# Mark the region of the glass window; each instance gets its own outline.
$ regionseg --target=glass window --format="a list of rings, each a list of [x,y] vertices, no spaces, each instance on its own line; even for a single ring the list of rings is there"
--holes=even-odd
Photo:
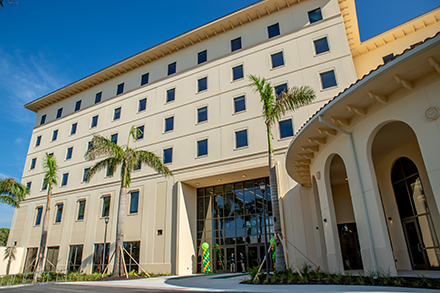
[[[240,148],[243,147],[248,146],[247,130],[241,130],[243,131],[239,131],[235,132],[236,140],[236,148]]]
[[[98,122],[98,115],[94,116],[92,118],[91,124],[91,128],[96,127]]]
[[[242,79],[244,76],[243,69],[243,65],[238,65],[240,66],[235,67],[232,69],[233,73],[233,80]]]
[[[137,139],[141,139],[144,138],[144,126],[141,126],[137,127]]]
[[[75,111],[77,111],[81,109],[81,105],[82,101],[80,100],[76,102],[75,107]]]
[[[42,190],[46,190],[47,188],[47,183],[45,183],[44,179],[43,181]]]
[[[207,77],[205,77],[198,80],[198,92],[200,92],[206,90],[207,90]]]
[[[109,196],[105,196],[103,197],[103,201],[102,212],[101,217],[107,217],[109,216],[110,206],[111,197]]]
[[[36,142],[35,147],[39,146],[41,144],[41,140],[42,136],[41,135],[36,138]]]
[[[111,175],[110,173],[111,169],[107,167],[106,172],[106,177],[112,176]]]
[[[165,132],[170,131],[174,129],[174,117],[170,117],[165,119]]]
[[[83,182],[84,182],[86,181],[91,168],[85,168],[83,174]]]
[[[29,273],[34,272],[36,265],[36,260],[38,256],[37,257],[38,248],[28,248],[27,251],[25,262],[23,270],[23,273]]]
[[[172,157],[173,149],[171,148],[167,148],[169,149],[164,149],[163,153],[164,159],[164,164],[171,163],[172,161]]]
[[[118,134],[115,134],[111,135],[111,142],[114,142],[112,143],[117,144],[118,138]]]
[[[146,110],[146,105],[147,99],[145,98],[140,100],[139,99],[139,104],[138,111],[140,112]]]
[[[55,141],[57,138],[58,134],[58,130],[54,130],[53,133],[52,137],[52,141]]]
[[[77,123],[73,123],[71,126],[71,130],[70,135],[72,135],[76,133],[77,129]]]
[[[79,271],[81,266],[82,260],[83,249],[83,245],[71,245],[70,247],[69,258],[68,271]]]
[[[337,86],[334,70],[330,70],[332,71],[321,73],[320,74],[322,84],[322,88],[324,89],[332,87]]]
[[[313,23],[319,21],[323,19],[322,15],[321,10],[322,9],[318,8],[308,12],[308,16],[310,23]]]
[[[89,141],[88,144],[87,150],[90,150],[93,144],[93,141]]]
[[[105,265],[106,266],[108,264],[109,260],[110,247],[110,243],[106,243],[105,247],[104,246],[104,243],[97,243],[99,244],[95,244],[95,247],[93,259],[93,266],[92,271],[102,273],[106,267],[102,266]],[[104,260],[103,258],[104,254],[104,248],[105,248],[105,258]],[[103,264],[103,259],[105,263]]]
[[[172,74],[176,73],[176,71],[177,63],[175,62],[168,65],[168,75],[172,75]]]
[[[26,185],[27,189],[30,190],[31,188],[32,182],[30,181],[31,182],[27,182]]]
[[[55,223],[60,223],[62,218],[63,209],[63,205],[64,204],[61,203],[57,204],[57,208],[56,213]]]
[[[129,272],[133,271],[138,272],[139,270],[138,266],[135,262],[139,263],[140,255],[140,241],[135,241],[137,242],[124,242],[123,245],[125,249],[133,258],[133,259],[129,257],[125,252],[124,254],[124,258],[127,272]],[[133,261],[134,258],[136,262]]]
[[[39,206],[41,207],[37,207],[36,213],[36,217],[35,224],[37,226],[41,224],[42,215],[43,209],[43,207]]]
[[[316,55],[329,51],[329,47],[327,37],[325,37],[314,41],[314,44]]]
[[[102,96],[102,92],[98,92],[100,93],[96,93],[95,98],[95,104],[101,102]]]
[[[46,120],[46,114],[42,116],[40,121],[40,125],[45,124]]]
[[[205,121],[207,121],[208,117],[207,116],[207,107],[202,107],[204,108],[201,108],[197,110],[198,114],[198,118],[197,122],[199,123]]]
[[[121,114],[121,107],[117,108],[114,110],[114,116],[113,120],[121,119],[120,118]]]
[[[77,220],[82,220],[84,219],[85,211],[86,200],[80,200],[78,203],[78,211]]]
[[[69,173],[64,173],[62,177],[62,181],[61,186],[65,186],[67,185]]]
[[[135,166],[134,165],[133,171],[136,171],[141,169],[141,163],[139,160]]]
[[[72,157],[73,151],[73,147],[69,147],[67,150],[66,156],[66,160],[71,159]]]
[[[141,77],[141,86],[149,83],[149,73],[145,73],[147,74],[143,74]]]
[[[199,64],[203,63],[207,61],[207,50],[203,51],[198,53],[198,64]]]
[[[175,88],[167,90],[167,97],[166,101],[167,103],[175,100]]]
[[[57,119],[61,117],[62,116],[63,108],[61,108],[57,110],[57,114],[56,117]]]
[[[382,58],[384,63],[386,63],[394,58],[394,54],[392,53],[388,55],[387,55]]]
[[[117,95],[122,94],[124,91],[124,83],[122,83],[118,85],[117,88]]]
[[[293,131],[292,120],[290,119],[282,121],[279,122],[280,134],[280,138],[290,137],[293,136]]]
[[[240,37],[238,38],[237,38],[233,40],[231,40],[231,52],[233,52],[242,48],[242,46],[241,37]]]
[[[245,100],[245,96],[241,96],[241,97],[234,98],[234,111],[235,113],[240,112],[246,110]]]
[[[59,251],[59,247],[47,247],[46,262],[45,261],[44,271],[55,271],[57,266],[58,260]]]
[[[271,55],[272,67],[273,68],[275,68],[284,65],[284,63],[283,52],[281,52]]]
[[[197,141],[197,155],[198,157],[207,155],[208,153],[208,140],[206,139],[204,140]]]
[[[268,37],[269,39],[276,36],[280,35],[280,31],[279,24],[277,23],[273,25],[267,27],[268,33]]]
[[[138,209],[139,193],[140,192],[136,191],[130,193],[130,214],[137,213],[138,213]]]
[[[279,97],[283,92],[287,92],[288,90],[287,83],[285,84],[279,85],[275,87],[275,91],[276,97]]]
[[[31,162],[30,170],[31,168],[31,170],[35,168],[36,164],[36,160],[38,159],[34,158],[33,158]]]

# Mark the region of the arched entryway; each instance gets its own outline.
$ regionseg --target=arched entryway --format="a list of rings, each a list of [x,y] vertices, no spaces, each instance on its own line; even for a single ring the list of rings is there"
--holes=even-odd
[[[335,155],[332,159],[330,166],[330,179],[331,191],[334,207],[342,259],[344,270],[359,270],[363,269],[359,239],[353,208],[352,202],[345,165],[342,159],[339,155]]]
[[[439,215],[428,179],[415,133],[408,125],[402,122],[392,122],[381,127],[374,138],[372,146],[372,157],[384,210],[387,220],[387,224],[397,268],[401,270],[411,269],[416,270],[436,269],[440,268],[440,252],[437,234],[438,228]]]

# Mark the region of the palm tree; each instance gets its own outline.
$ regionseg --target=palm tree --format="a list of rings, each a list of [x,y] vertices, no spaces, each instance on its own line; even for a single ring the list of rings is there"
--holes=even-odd
[[[271,129],[288,110],[293,111],[312,102],[315,97],[315,93],[313,89],[308,86],[294,87],[282,93],[278,96],[274,96],[274,89],[269,82],[262,78],[253,75],[249,75],[250,82],[249,86],[255,92],[260,93],[261,102],[263,103],[262,112],[266,128],[268,144],[269,175],[273,216],[274,224],[274,233],[281,236],[281,231],[279,206],[277,187],[277,183],[275,167],[275,160],[272,143],[273,137]],[[277,238],[276,249],[276,269],[283,272],[286,268],[283,249],[279,238]]]
[[[46,254],[46,249],[47,235],[50,216],[50,204],[53,188],[55,186],[58,184],[58,168],[56,160],[54,155],[46,152],[45,157],[43,162],[44,178],[43,184],[47,188],[46,207],[44,214],[42,226],[42,231],[39,250],[38,255],[38,259],[37,270],[35,276],[36,279],[44,269],[45,260]]]
[[[29,194],[29,189],[25,186],[20,183],[16,182],[15,179],[11,178],[1,179],[0,177],[0,203],[4,203],[12,206],[18,209],[20,201],[24,200],[25,196]]]
[[[140,164],[145,164],[166,177],[172,175],[172,172],[165,166],[160,158],[153,153],[148,151],[129,148],[130,137],[135,141],[142,132],[133,125],[128,136],[127,145],[119,146],[104,136],[98,135],[93,135],[92,143],[85,155],[86,160],[90,161],[100,157],[107,157],[94,165],[87,174],[86,181],[89,182],[93,175],[102,170],[107,169],[109,177],[113,175],[119,165],[121,165],[121,174],[120,172],[121,181],[117,219],[116,248],[113,276],[118,276],[122,275],[122,256],[119,248],[123,245],[123,239],[125,219],[126,202],[127,188],[129,188],[131,181],[131,172]]]

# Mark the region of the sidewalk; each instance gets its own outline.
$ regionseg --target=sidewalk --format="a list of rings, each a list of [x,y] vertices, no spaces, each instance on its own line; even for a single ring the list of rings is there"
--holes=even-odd
[[[436,292],[436,290],[426,289],[391,287],[367,286],[329,285],[257,285],[239,284],[248,274],[239,274],[235,275],[227,274],[214,274],[212,275],[195,275],[184,277],[160,277],[130,280],[110,281],[101,281],[64,283],[69,284],[95,286],[102,286],[128,288],[150,289],[163,290],[190,291],[213,292],[287,292],[309,293],[314,292],[322,293],[337,292],[341,293],[362,292]]]

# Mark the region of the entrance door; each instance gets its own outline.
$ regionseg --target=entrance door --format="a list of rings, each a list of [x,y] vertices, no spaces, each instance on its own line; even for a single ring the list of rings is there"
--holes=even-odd
[[[406,238],[408,247],[414,268],[414,269],[419,270],[424,270],[428,269],[428,264],[425,251],[421,240],[421,236],[419,227],[416,218],[408,219],[403,221],[403,224]]]
[[[247,246],[247,267],[248,267],[252,268],[256,266],[260,266],[262,261],[263,261],[265,254],[265,249],[264,245],[254,245],[250,246]],[[266,266],[263,266],[262,271],[265,271]]]
[[[217,246],[215,250],[214,259],[215,264],[214,265],[214,272],[217,273],[223,273],[230,272],[231,267],[230,258],[232,254],[233,253],[234,253],[235,259],[235,265],[237,262],[237,255],[235,246],[223,246],[221,247]]]

